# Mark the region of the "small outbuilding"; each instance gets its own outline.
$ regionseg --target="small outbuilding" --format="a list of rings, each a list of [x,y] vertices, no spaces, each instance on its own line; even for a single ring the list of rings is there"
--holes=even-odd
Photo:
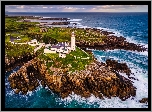
[[[28,43],[29,45],[34,46],[38,45],[38,43],[36,39],[34,39],[29,42]]]
[[[10,42],[13,43],[14,43],[15,40],[21,40],[21,38],[20,37],[16,37],[16,38],[12,36],[10,36]]]

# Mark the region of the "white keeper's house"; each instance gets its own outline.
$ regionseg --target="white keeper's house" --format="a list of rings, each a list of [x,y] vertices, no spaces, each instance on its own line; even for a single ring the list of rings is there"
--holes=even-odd
[[[59,44],[53,45],[49,44],[45,45],[44,53],[59,53],[59,57],[65,58],[66,56],[66,54],[70,53],[70,52],[75,50],[75,37],[74,32],[72,32],[71,39],[71,47],[69,44],[65,42],[57,43]]]

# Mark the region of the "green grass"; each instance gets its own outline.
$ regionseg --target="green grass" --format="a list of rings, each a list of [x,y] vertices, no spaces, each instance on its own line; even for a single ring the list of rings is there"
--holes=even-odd
[[[5,55],[6,53],[8,58],[12,58],[12,57],[16,58],[20,56],[27,55],[28,53],[31,54],[34,52],[34,48],[36,48],[27,44],[22,45],[18,44],[11,44],[10,42],[6,42],[5,45]]]
[[[32,39],[30,38],[26,35],[24,35],[22,36],[21,34],[15,33],[11,33],[11,36],[15,37],[17,39],[18,36],[19,38],[19,35],[21,40],[17,40],[13,41],[15,42],[21,43],[28,42]],[[9,42],[10,40],[10,36],[5,36],[5,42]]]
[[[8,32],[12,32],[16,31],[20,33],[21,34],[28,34],[29,37],[34,38],[35,38],[40,41],[41,40],[43,40],[43,37],[46,35],[48,35],[50,39],[55,39],[59,42],[70,42],[71,40],[71,34],[74,30],[75,31],[76,39],[76,41],[85,40],[87,42],[91,43],[98,42],[102,42],[103,38],[107,37],[105,36],[101,36],[100,33],[94,33],[94,31],[90,30],[92,31],[86,31],[85,29],[65,28],[61,28],[55,27],[51,28],[47,28],[48,32],[40,32],[40,28],[37,26],[34,25],[38,23],[36,22],[15,22],[20,19],[18,18],[7,18],[6,16],[5,21],[5,31]],[[37,34],[42,36],[42,38],[36,36]],[[18,36],[20,34],[14,34],[14,35]],[[89,35],[86,35],[87,34]]]
[[[18,22],[16,21],[20,19],[18,18],[9,18],[5,17],[5,32],[9,32],[20,31],[26,30],[30,27],[34,27],[36,23],[37,24],[36,22]]]
[[[9,42],[10,40],[10,36],[5,36],[5,42]]]
[[[46,56],[51,59],[55,59],[60,56],[59,55],[58,53],[45,53]]]
[[[84,58],[88,56],[87,54],[82,51],[82,50],[77,47],[76,46],[76,51],[73,51],[71,52],[66,56],[71,55],[78,57],[84,57]]]
[[[89,32],[83,29],[79,29],[65,28],[56,28],[58,27],[52,28],[47,28],[48,32],[40,32],[40,28],[37,26],[35,26],[36,22],[17,22],[15,21],[19,19],[17,18],[6,18],[5,25],[5,30],[7,33],[11,33],[12,36],[16,37],[21,35],[27,35],[29,36],[25,36],[32,39],[36,38],[39,41],[43,42],[43,38],[47,35],[48,38],[50,39],[54,39],[59,42],[70,42],[71,40],[71,34],[74,30],[75,32],[76,41],[78,41],[85,40],[86,42],[93,43],[98,42],[102,42],[102,39],[106,37],[104,36],[102,36],[96,33],[94,35],[93,31],[91,31]],[[21,42],[28,41],[28,38],[21,40]],[[88,35],[85,34],[87,33]],[[6,42],[8,41],[7,39]],[[37,36],[38,35],[40,36]]]
[[[30,27],[29,29],[29,33],[36,33],[40,32],[40,28],[36,26],[34,27]]]
[[[73,51],[66,55],[66,58],[62,58],[58,56],[60,55],[57,53],[52,53],[42,54],[38,57],[41,59],[46,61],[47,62],[46,65],[48,69],[52,66],[53,67],[60,68],[65,69],[63,68],[68,68],[68,65],[70,65],[73,67],[69,67],[69,70],[73,72],[76,70],[81,70],[85,69],[85,65],[87,65],[93,61],[92,59],[92,55],[88,54],[88,55],[85,53],[80,49],[76,47],[76,51]],[[91,57],[88,59],[80,59],[82,58],[86,58],[87,57]],[[77,57],[81,57],[79,58],[77,58]],[[75,55],[76,57],[75,59]]]
[[[59,42],[70,42],[71,40],[71,34],[74,30],[75,33],[76,41],[80,41],[82,40],[86,42],[93,43],[98,42],[102,42],[103,38],[105,38],[107,37],[102,35],[102,36],[98,33],[93,33],[93,31],[91,31],[89,32],[83,29],[67,28],[60,28],[54,27],[56,28],[52,28],[46,29],[49,31],[47,32],[40,32],[40,28],[36,26],[35,27],[36,22],[15,22],[20,19],[18,18],[5,18],[5,31],[6,35],[8,33],[15,37],[20,36],[20,38],[22,39],[21,40],[17,42],[25,42],[30,41],[30,40],[35,38],[36,39],[39,41],[43,42],[45,39],[46,38],[50,40],[51,39],[57,40]],[[51,66],[59,68],[65,68],[69,67],[66,65],[70,65],[73,67],[70,67],[70,71],[81,70],[83,70],[87,64],[91,63],[93,61],[92,59],[92,55],[88,54],[88,55],[85,53],[80,49],[76,47],[76,51],[73,51],[66,55],[66,58],[61,58],[60,59],[59,54],[53,54],[55,53],[49,54],[51,53],[43,55],[44,49],[45,48],[41,48],[41,49],[37,51],[38,58],[45,60],[48,68]],[[8,45],[9,39],[10,41],[10,36],[5,36],[5,44],[7,44],[5,48],[5,52],[7,53],[9,57],[23,55],[27,53],[32,53],[34,49],[32,46],[25,45],[12,45],[9,43]],[[82,59],[80,58],[85,58],[89,56],[91,58],[87,59]],[[20,35],[25,35],[23,36]],[[53,62],[48,62],[51,61]]]

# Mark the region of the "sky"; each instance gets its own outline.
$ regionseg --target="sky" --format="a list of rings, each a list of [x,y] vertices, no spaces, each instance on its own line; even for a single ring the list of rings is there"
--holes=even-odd
[[[148,12],[148,5],[5,5],[5,11],[12,12]]]

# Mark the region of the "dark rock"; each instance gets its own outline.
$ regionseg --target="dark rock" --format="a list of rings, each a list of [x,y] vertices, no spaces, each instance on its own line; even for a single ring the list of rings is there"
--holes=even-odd
[[[29,91],[32,91],[36,88],[34,86],[30,86],[28,87]]]
[[[20,89],[18,89],[14,91],[17,95],[20,91]]]
[[[143,99],[138,101],[141,103],[148,103],[148,98],[142,98]]]
[[[10,84],[13,89],[19,89],[24,94],[26,94],[28,90],[31,91],[35,90],[39,85],[39,80],[43,86],[47,85],[52,91],[60,94],[63,99],[73,92],[76,94],[80,95],[87,98],[88,97],[92,94],[93,94],[97,97],[102,98],[105,96],[109,98],[114,97],[118,97],[122,100],[124,100],[132,96],[136,96],[136,88],[135,88],[130,80],[122,76],[118,73],[113,71],[107,67],[101,65],[103,65],[103,64],[96,61],[96,60],[85,68],[87,69],[80,72],[75,72],[71,74],[67,74],[67,72],[61,73],[63,72],[57,72],[57,75],[51,75],[47,73],[46,66],[40,62],[40,60],[36,58],[34,58],[34,59],[25,64],[24,65],[21,69],[16,72],[18,73],[14,73],[9,76],[9,80]],[[116,67],[112,65],[111,65],[114,69]],[[113,61],[115,66],[116,61]],[[107,62],[108,67],[109,66],[109,62]],[[122,65],[124,66],[120,68],[126,67],[127,66]]]
[[[126,63],[119,63],[115,60],[113,60],[107,59],[106,62],[106,66],[108,66],[112,67],[113,70],[121,72],[126,73],[126,75],[130,76],[131,72],[131,71],[127,65]]]
[[[84,41],[77,41],[76,45],[81,48],[83,48],[81,49],[86,48],[100,50],[106,50],[110,49],[108,50],[120,49],[129,50],[141,52],[149,50],[141,45],[135,45],[137,44],[127,42],[125,38],[121,36],[119,37],[111,35],[113,36],[110,36],[108,35],[113,33],[111,31],[111,33],[106,31],[102,31],[102,34],[106,35],[106,38],[103,38],[103,42],[101,43],[97,43],[91,42],[93,43],[88,44]]]

